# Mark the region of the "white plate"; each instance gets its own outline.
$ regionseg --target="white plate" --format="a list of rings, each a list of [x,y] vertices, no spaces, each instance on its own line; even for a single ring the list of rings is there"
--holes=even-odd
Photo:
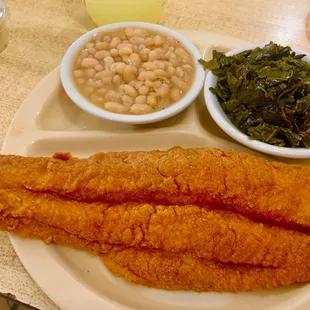
[[[61,86],[58,67],[37,85],[25,101],[16,115],[8,131],[3,147],[3,154],[15,154],[31,156],[50,156],[56,151],[70,151],[76,156],[85,157],[96,152],[107,151],[165,149],[177,145],[185,147],[212,147],[231,148],[243,151],[247,149],[235,143],[215,125],[200,98],[188,110],[173,118],[160,123],[138,127],[115,124],[84,113],[70,101]],[[232,294],[228,293],[204,293],[163,291],[130,284],[108,272],[101,261],[88,253],[64,247],[47,245],[41,241],[24,239],[10,235],[11,240],[18,255],[29,273],[50,298],[63,309],[70,310],[102,309],[107,310],[125,309],[148,310],[191,310],[195,309],[242,310],[248,309],[257,310],[309,309],[306,303],[310,295],[310,285],[294,286],[251,293]],[[247,42],[224,36],[208,33],[192,31],[181,31],[200,48],[206,58],[210,57],[212,49],[216,48],[224,51],[248,44]],[[302,161],[308,165],[310,161]]]

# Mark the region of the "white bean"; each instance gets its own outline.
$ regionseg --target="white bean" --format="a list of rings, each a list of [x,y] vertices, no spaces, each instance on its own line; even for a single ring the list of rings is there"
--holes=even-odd
[[[178,42],[177,41],[174,37],[170,36],[169,36],[165,39],[170,43],[168,44],[174,45]]]
[[[114,63],[114,59],[110,56],[108,56],[104,58],[105,67],[106,69],[110,69],[113,63]]]
[[[144,63],[143,63],[142,67],[147,70],[150,71],[152,71],[156,69],[156,65],[152,62],[146,62]]]
[[[103,105],[104,101],[103,98],[95,94],[93,94],[90,96],[90,100],[97,105]]]
[[[112,37],[107,35],[103,37],[102,41],[110,43],[112,38],[110,38]]]
[[[128,85],[133,86],[131,87],[135,87],[136,83],[136,80],[133,80],[129,82]]]
[[[154,50],[157,54],[157,59],[164,59],[165,51],[161,48],[157,48]]]
[[[183,48],[177,47],[174,52],[175,52],[175,54],[183,58],[183,57],[187,57],[189,56],[188,54]]]
[[[76,70],[73,72],[73,76],[76,78],[80,78],[84,76],[84,71],[82,70]]]
[[[159,89],[162,85],[161,81],[157,80],[154,82],[153,83],[153,88],[155,89]]]
[[[136,36],[135,36],[129,39],[129,41],[130,43],[136,45],[143,44],[145,40],[144,39],[144,38]]]
[[[111,40],[110,44],[110,48],[113,49],[117,47],[121,42],[121,39],[119,37],[115,37]]]
[[[154,39],[152,38],[146,38],[144,42],[145,46],[148,47],[152,46],[154,43]]]
[[[89,55],[89,53],[87,49],[83,49],[85,50],[82,50],[81,55],[84,57],[88,57]]]
[[[186,83],[176,76],[172,76],[171,79],[172,84],[181,89],[186,89],[186,85],[187,85]]]
[[[141,64],[141,59],[139,55],[140,54],[134,53],[132,53],[129,57],[129,63],[136,67],[139,67]]]
[[[149,34],[148,33],[146,30],[138,28],[136,28],[135,30],[134,28],[133,34],[134,36],[145,37]]]
[[[122,102],[128,106],[129,105],[131,106],[134,102],[134,98],[131,97],[127,95],[122,95],[121,98]]]
[[[157,47],[162,45],[163,44],[163,40],[161,36],[158,35],[154,37],[154,45],[157,46]]]
[[[148,57],[149,55],[148,60],[148,61],[152,61],[151,62],[158,59],[158,55],[157,55],[156,51],[152,50],[151,52],[150,50]]]
[[[96,42],[100,42],[102,39],[104,35],[104,32],[98,32],[93,36],[92,40]]]
[[[86,48],[88,49],[95,46],[95,43],[91,42],[90,42],[86,44]]]
[[[102,87],[100,88],[95,92],[99,95],[102,96],[104,96],[107,92],[108,90],[106,88]]]
[[[118,57],[119,55],[119,51],[116,49],[114,48],[110,50],[110,53],[112,57]]]
[[[94,78],[98,80],[99,79],[101,79],[104,75],[104,71],[99,71],[101,72],[97,72],[94,77]]]
[[[144,95],[146,95],[149,91],[149,87],[145,86],[147,85],[142,85],[142,86],[138,88],[139,94]]]
[[[135,86],[134,87],[138,90],[140,90],[138,89],[144,85],[144,81],[141,81],[135,80]]]
[[[129,82],[135,79],[136,77],[137,72],[137,68],[131,65],[127,65],[124,70],[123,74],[123,78],[125,82]]]
[[[133,51],[134,53],[138,53],[139,51],[139,49],[137,45],[134,45],[133,47]]]
[[[146,86],[150,88],[152,88],[154,86],[154,82],[147,80],[146,79],[145,84]]]
[[[133,48],[133,45],[129,43],[122,43],[117,46],[118,49],[125,48]]]
[[[126,36],[130,38],[134,35],[134,29],[132,28],[126,28],[125,31]]]
[[[84,60],[83,58],[82,65],[84,67],[89,68],[94,67],[98,64],[99,64],[98,60],[91,58],[85,58]]]
[[[147,97],[147,104],[151,106],[151,107],[155,107],[157,104],[157,100],[155,95],[150,95],[148,96]]]
[[[140,73],[138,77],[139,80],[146,80],[153,81],[157,78],[156,74],[152,71],[144,71]]]
[[[93,79],[89,79],[87,83],[88,86],[95,88],[100,88],[96,82],[97,81]]]
[[[146,48],[147,47],[143,44],[140,44],[138,48],[139,48],[139,52],[140,51]]]
[[[81,57],[83,56],[81,56],[77,58],[76,61],[75,66],[76,64],[76,68],[80,68],[82,63],[83,58]]]
[[[154,72],[158,78],[165,77],[169,76],[167,75],[169,74],[165,71],[161,69],[158,69],[154,70]]]
[[[172,76],[176,74],[176,69],[173,67],[171,66],[167,68],[167,72],[169,76]]]
[[[138,104],[145,104],[147,100],[147,97],[144,95],[139,95],[141,96],[137,96],[135,100],[135,103]]]
[[[136,97],[138,95],[137,91],[133,86],[129,85],[124,85],[124,90],[126,94],[132,97]]]
[[[138,114],[138,115],[151,113],[155,111],[148,105],[146,104],[140,104],[136,103],[130,108],[130,112],[133,114]]]
[[[143,61],[147,61],[147,60],[149,56],[149,54],[151,50],[147,48],[143,49],[140,51],[141,60],[142,59]]]
[[[85,72],[86,77],[91,78],[93,78],[95,76],[96,72],[97,71],[93,68],[88,68],[90,69],[86,69]]]
[[[117,102],[107,102],[104,104],[104,108],[109,111],[115,113],[124,114],[129,112],[129,109],[124,106],[121,104]]]
[[[130,47],[123,47],[119,49],[119,55],[122,56],[126,56],[130,55],[133,51],[134,50]]]
[[[162,83],[165,83],[170,86],[171,85],[171,81],[166,77],[163,77],[160,79]]]
[[[97,42],[96,45],[96,49],[99,50],[104,50],[108,49],[109,45],[109,43],[107,42]]]
[[[185,68],[183,69],[188,72],[192,70],[193,68],[190,64],[186,64],[181,67]]]
[[[165,59],[170,59],[170,55],[172,54],[172,51],[167,51],[164,56]]]
[[[163,98],[167,97],[169,95],[170,89],[168,85],[166,84],[162,84],[162,86],[158,89],[157,90],[158,97],[159,96]]]
[[[114,75],[114,72],[111,70],[106,70],[102,72],[101,79],[104,84],[106,84],[110,83]]]
[[[114,63],[111,67],[111,70],[114,70],[115,67],[116,72],[120,75],[122,75],[126,66],[126,64],[122,62],[118,62]]]
[[[174,101],[176,101],[180,99],[181,97],[181,91],[177,88],[173,88],[170,93],[170,98]]]
[[[112,82],[117,85],[120,85],[123,81],[122,77],[120,75],[116,75],[112,78]]]
[[[169,57],[169,59],[171,62],[177,58],[177,55],[173,52],[172,52]]]
[[[97,51],[95,47],[92,47],[88,48],[88,50],[89,54],[94,55],[95,55],[95,54]]]
[[[105,50],[100,50],[102,51],[98,51],[95,53],[95,57],[97,60],[101,60],[105,58],[106,57],[110,56],[110,53],[109,52]]]
[[[98,72],[100,72],[104,70],[104,67],[100,64],[99,64],[95,66],[95,70]]]
[[[129,56],[125,55],[127,56],[122,56],[122,60],[125,64],[129,64]]]
[[[166,67],[166,66],[164,61],[155,60],[153,63],[155,64],[157,69],[162,69],[163,71]]]
[[[105,97],[106,101],[110,101],[117,102],[120,100],[120,95],[117,91],[113,90],[108,90],[106,94],[105,93]]]
[[[181,67],[177,67],[176,70],[176,76],[180,78],[183,78],[184,76],[184,72],[182,68]]]

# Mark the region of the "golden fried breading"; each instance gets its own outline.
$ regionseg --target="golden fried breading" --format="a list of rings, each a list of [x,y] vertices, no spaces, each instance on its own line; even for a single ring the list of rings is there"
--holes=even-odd
[[[90,243],[117,245],[127,247],[158,249],[166,251],[191,254],[205,259],[226,262],[278,267],[294,264],[310,264],[310,236],[303,233],[254,222],[240,215],[236,215],[229,211],[213,210],[192,205],[182,206],[166,206],[150,204],[125,203],[116,205],[99,203],[87,203],[56,197],[50,194],[38,194],[23,190],[0,191],[0,228],[21,234],[27,237],[38,238],[44,240],[49,239],[55,242],[78,246],[76,238],[84,245]],[[65,231],[66,232],[64,241],[56,240],[59,234],[63,236]],[[75,239],[71,241],[73,235]]]
[[[87,159],[72,159],[68,156],[56,156],[61,159],[39,158],[26,158],[15,156],[0,156],[0,188],[4,189],[15,188],[26,188],[37,193],[50,192],[54,195],[87,202],[94,201],[123,203],[130,201],[148,203],[185,205],[189,204],[208,205],[214,208],[229,209],[251,218],[268,223],[282,226],[310,231],[310,167],[271,162],[253,156],[245,153],[215,149],[190,149],[175,148],[166,151],[130,152],[97,154]]]
[[[130,282],[161,289],[176,290],[192,290],[200,292],[204,291],[231,292],[237,292],[258,290],[266,288],[273,288],[279,286],[305,282],[310,280],[310,271],[309,266],[301,266],[297,267],[293,265],[283,268],[276,268],[245,265],[227,264],[201,259],[191,256],[175,253],[171,253],[158,250],[144,250],[115,248],[106,254],[102,255],[102,259],[107,268],[114,274],[125,279]]]

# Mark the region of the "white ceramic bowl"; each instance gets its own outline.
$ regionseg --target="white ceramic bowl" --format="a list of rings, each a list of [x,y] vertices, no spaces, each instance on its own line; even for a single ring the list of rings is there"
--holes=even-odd
[[[151,123],[163,120],[173,116],[185,109],[193,102],[200,92],[203,87],[205,76],[204,68],[196,61],[201,57],[199,50],[185,37],[179,33],[168,28],[155,24],[139,22],[123,22],[102,26],[88,32],[75,41],[68,49],[62,61],[61,68],[61,81],[66,92],[73,102],[82,109],[87,112],[96,116],[113,121],[131,124],[142,124]],[[128,27],[137,27],[150,30],[165,35],[175,37],[191,54],[196,64],[196,68],[194,81],[191,87],[183,98],[162,111],[152,113],[143,115],[128,115],[109,112],[93,104],[82,95],[78,91],[74,83],[72,75],[72,69],[73,61],[77,54],[81,49],[84,44],[90,41],[93,35],[99,31],[105,31],[107,32]]]
[[[281,147],[275,146],[256,140],[250,139],[247,135],[243,133],[232,124],[222,109],[216,96],[210,91],[210,87],[215,87],[217,83],[218,78],[210,71],[209,71],[206,78],[204,90],[205,102],[210,114],[219,127],[231,137],[240,143],[248,147],[259,151],[265,153],[277,156],[289,158],[310,158],[310,149],[302,148],[297,148]],[[262,47],[265,45],[249,45],[244,47],[233,50],[225,54],[228,56],[234,55],[246,50],[253,49],[259,46]],[[299,50],[293,49],[298,54],[307,54],[303,59],[310,62],[310,55],[307,53]]]

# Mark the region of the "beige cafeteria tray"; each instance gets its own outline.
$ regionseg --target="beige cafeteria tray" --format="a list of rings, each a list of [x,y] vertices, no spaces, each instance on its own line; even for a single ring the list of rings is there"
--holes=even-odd
[[[140,126],[133,126],[109,122],[87,114],[74,105],[66,95],[60,83],[59,68],[57,68],[40,82],[27,98],[16,115],[8,131],[3,147],[3,153],[33,156],[50,156],[57,151],[70,151],[74,156],[85,157],[97,152],[165,149],[178,145],[185,147],[216,147],[246,151],[262,156],[234,142],[216,126],[208,113],[201,95],[187,110],[171,119],[155,124]],[[310,305],[307,301],[310,295],[310,285],[293,286],[259,292],[232,294],[181,292],[173,292],[158,290],[130,284],[110,274],[99,259],[87,253],[60,246],[47,246],[42,241],[22,239],[11,235],[11,240],[17,253],[29,273],[50,298],[63,309],[104,309],[171,310],[216,309],[243,310],[309,309]],[[198,46],[206,59],[210,57],[213,49],[225,51],[250,43],[241,40],[212,33],[183,30],[182,33]],[[302,163],[309,164],[309,160]]]

